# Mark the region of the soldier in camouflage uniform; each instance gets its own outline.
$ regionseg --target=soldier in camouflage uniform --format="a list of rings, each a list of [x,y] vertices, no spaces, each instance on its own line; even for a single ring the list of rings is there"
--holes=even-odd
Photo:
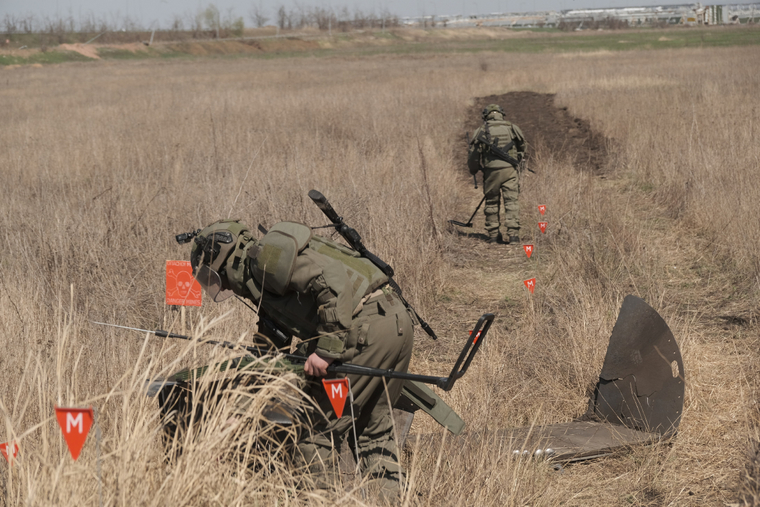
[[[490,244],[502,242],[502,236],[500,230],[500,193],[503,198],[505,211],[505,223],[508,240],[506,244],[519,242],[519,187],[518,168],[511,164],[497,157],[481,142],[476,141],[482,131],[490,142],[496,141],[499,149],[514,141],[513,145],[506,153],[519,162],[524,157],[525,147],[525,140],[519,127],[505,120],[503,108],[493,103],[484,109],[482,115],[484,123],[475,133],[470,143],[468,158],[468,167],[473,176],[482,169],[483,173],[483,187],[485,198],[485,227],[488,231]]]
[[[247,226],[237,221],[227,220],[213,223],[196,236],[191,258],[194,275],[210,296],[218,302],[234,294],[250,299],[280,328],[305,341],[300,346],[300,353],[309,356],[304,368],[310,382],[306,389],[328,417],[312,423],[312,430],[298,445],[299,457],[309,469],[330,481],[336,459],[334,444],[338,446],[352,426],[350,417],[336,418],[319,378],[326,376],[328,365],[335,361],[403,372],[407,371],[413,347],[413,321],[400,299],[387,284],[388,277],[370,261],[351,249],[319,236],[313,236],[310,228],[302,224],[290,222],[277,223],[260,241],[254,238]],[[398,495],[403,472],[399,463],[399,450],[394,439],[390,408],[400,396],[403,381],[394,379],[387,382],[387,397],[383,378],[348,375],[353,393],[360,463],[368,484],[386,498]]]

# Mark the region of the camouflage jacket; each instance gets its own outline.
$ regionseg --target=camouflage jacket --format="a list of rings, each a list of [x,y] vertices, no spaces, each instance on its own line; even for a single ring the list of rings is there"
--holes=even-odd
[[[279,327],[304,340],[316,340],[316,347],[310,347],[324,357],[345,361],[346,344],[352,327],[353,316],[361,305],[363,298],[388,282],[387,276],[370,261],[351,249],[326,238],[313,235],[307,226],[292,222],[280,222],[271,228],[262,239],[250,241],[242,250],[240,256],[242,261],[228,260],[227,275],[235,292],[253,301],[265,315],[274,321]]]
[[[492,113],[493,119],[488,119],[484,124],[476,130],[470,142],[468,157],[468,168],[471,174],[475,174],[482,169],[495,169],[511,167],[509,163],[496,157],[483,143],[475,141],[483,131],[492,142],[497,140],[497,146],[502,148],[514,140],[514,145],[508,150],[508,154],[519,161],[523,158],[525,151],[525,142],[523,134],[518,126],[504,120],[500,114]]]

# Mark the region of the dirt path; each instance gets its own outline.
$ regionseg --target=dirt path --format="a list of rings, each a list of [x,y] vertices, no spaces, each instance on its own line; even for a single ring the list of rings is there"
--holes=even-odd
[[[484,224],[484,217],[481,206],[474,218],[472,228],[453,227],[454,232],[460,238],[446,252],[446,259],[453,268],[449,278],[453,285],[468,286],[474,283],[480,287],[475,296],[470,297],[462,293],[462,299],[454,298],[446,306],[447,313],[454,314],[466,307],[484,308],[495,313],[510,312],[510,320],[515,320],[514,307],[509,300],[522,297],[523,281],[534,276],[534,272],[521,245],[487,245]],[[537,149],[547,150],[560,158],[565,158],[567,153],[575,153],[573,163],[579,167],[588,167],[598,174],[603,174],[607,153],[604,137],[592,131],[588,121],[574,118],[567,112],[567,108],[559,108],[554,105],[554,94],[543,94],[525,91],[477,98],[468,109],[464,122],[465,130],[471,135],[482,123],[481,112],[486,105],[496,103],[504,108],[508,120],[519,126],[528,139],[527,163],[531,165],[531,153],[535,153]],[[478,190],[472,189],[472,199],[450,218],[466,222],[482,197],[482,175],[478,174]],[[523,216],[521,234],[522,244],[536,243],[536,224],[527,222]],[[462,141],[454,143],[456,160],[466,160],[467,152]],[[506,291],[512,293],[506,301],[502,293]]]
[[[585,467],[578,467],[556,482],[571,491],[580,491],[585,486],[593,492],[591,498],[620,501],[621,488],[631,487],[630,499],[635,503],[645,497],[647,505],[663,505],[673,501],[684,505],[719,504],[736,501],[739,473],[746,464],[748,420],[753,400],[752,372],[757,373],[757,350],[760,339],[756,308],[732,286],[731,276],[710,253],[710,246],[694,231],[685,230],[645,193],[629,189],[625,180],[605,172],[608,141],[590,129],[588,121],[572,118],[564,108],[555,108],[553,95],[524,92],[479,98],[468,110],[465,124],[470,133],[481,124],[480,112],[489,102],[504,106],[508,119],[520,126],[533,146],[542,145],[558,158],[574,152],[573,166],[594,171],[598,191],[624,195],[626,204],[615,210],[639,233],[651,270],[637,274],[639,280],[655,277],[664,300],[649,302],[676,317],[677,322],[669,322],[684,353],[686,381],[686,404],[678,438],[659,458],[657,486],[639,486],[640,481],[620,482],[619,477],[636,476],[635,465],[626,460],[600,460]],[[436,315],[471,315],[473,307],[497,313],[497,324],[504,332],[522,328],[526,295],[522,281],[536,275],[521,246],[486,245],[482,210],[476,215],[472,229],[454,228],[455,239],[444,254],[451,269],[446,273],[449,289],[441,299]],[[451,319],[432,323],[444,335],[459,336],[466,324]],[[481,198],[481,190],[472,190],[472,198],[451,217],[465,222]],[[535,224],[523,222],[522,243],[533,242],[538,234]],[[466,160],[463,143],[458,143],[458,160]],[[632,277],[632,292],[644,291]],[[446,354],[456,353],[453,343],[445,346]],[[568,420],[581,414],[567,414]],[[583,493],[575,499],[583,503]]]

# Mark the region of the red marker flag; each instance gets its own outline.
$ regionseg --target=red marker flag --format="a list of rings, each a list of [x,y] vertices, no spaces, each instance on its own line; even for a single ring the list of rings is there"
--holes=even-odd
[[[524,250],[528,258],[530,258],[533,252],[534,247],[533,247],[532,243],[531,245],[523,245]]]
[[[0,451],[7,461],[12,464],[18,454],[19,448],[17,444],[13,440],[13,442],[0,443]]]
[[[327,380],[323,379],[322,382],[337,418],[341,418],[344,409],[346,398],[348,397],[350,388],[348,378],[338,379]]]
[[[201,287],[197,280],[193,277],[191,263],[188,261],[166,261],[166,305],[194,306],[201,306],[202,302]]]
[[[524,283],[526,287],[530,292],[532,295],[534,292],[536,282],[536,278],[530,278],[532,279],[525,280]]]
[[[75,408],[55,407],[56,415],[59,424],[62,430],[64,437],[72,457],[76,462],[78,458],[94,419],[94,413],[92,407],[86,408]]]
[[[546,229],[548,224],[548,222],[538,222],[539,229],[540,229],[542,233],[546,233]]]
[[[473,341],[473,345],[477,343],[480,337],[481,333],[481,331],[477,331],[479,332],[476,335],[474,340]],[[470,330],[469,332],[470,336],[472,334],[472,330]]]
[[[544,215],[546,211],[546,205],[538,205],[538,209],[541,215]]]

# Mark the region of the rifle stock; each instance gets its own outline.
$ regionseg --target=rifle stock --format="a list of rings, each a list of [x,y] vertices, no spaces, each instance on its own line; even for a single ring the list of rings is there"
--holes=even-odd
[[[389,284],[394,290],[405,307],[413,313],[423,330],[432,338],[436,340],[437,336],[433,330],[429,325],[404,298],[401,289],[393,278],[394,272],[393,268],[367,249],[363,244],[360,236],[356,230],[350,227],[344,222],[342,217],[338,215],[325,196],[319,191],[313,189],[308,192],[308,195],[317,206],[333,224],[336,230],[352,248],[364,257],[368,259],[386,274],[389,279]]]

